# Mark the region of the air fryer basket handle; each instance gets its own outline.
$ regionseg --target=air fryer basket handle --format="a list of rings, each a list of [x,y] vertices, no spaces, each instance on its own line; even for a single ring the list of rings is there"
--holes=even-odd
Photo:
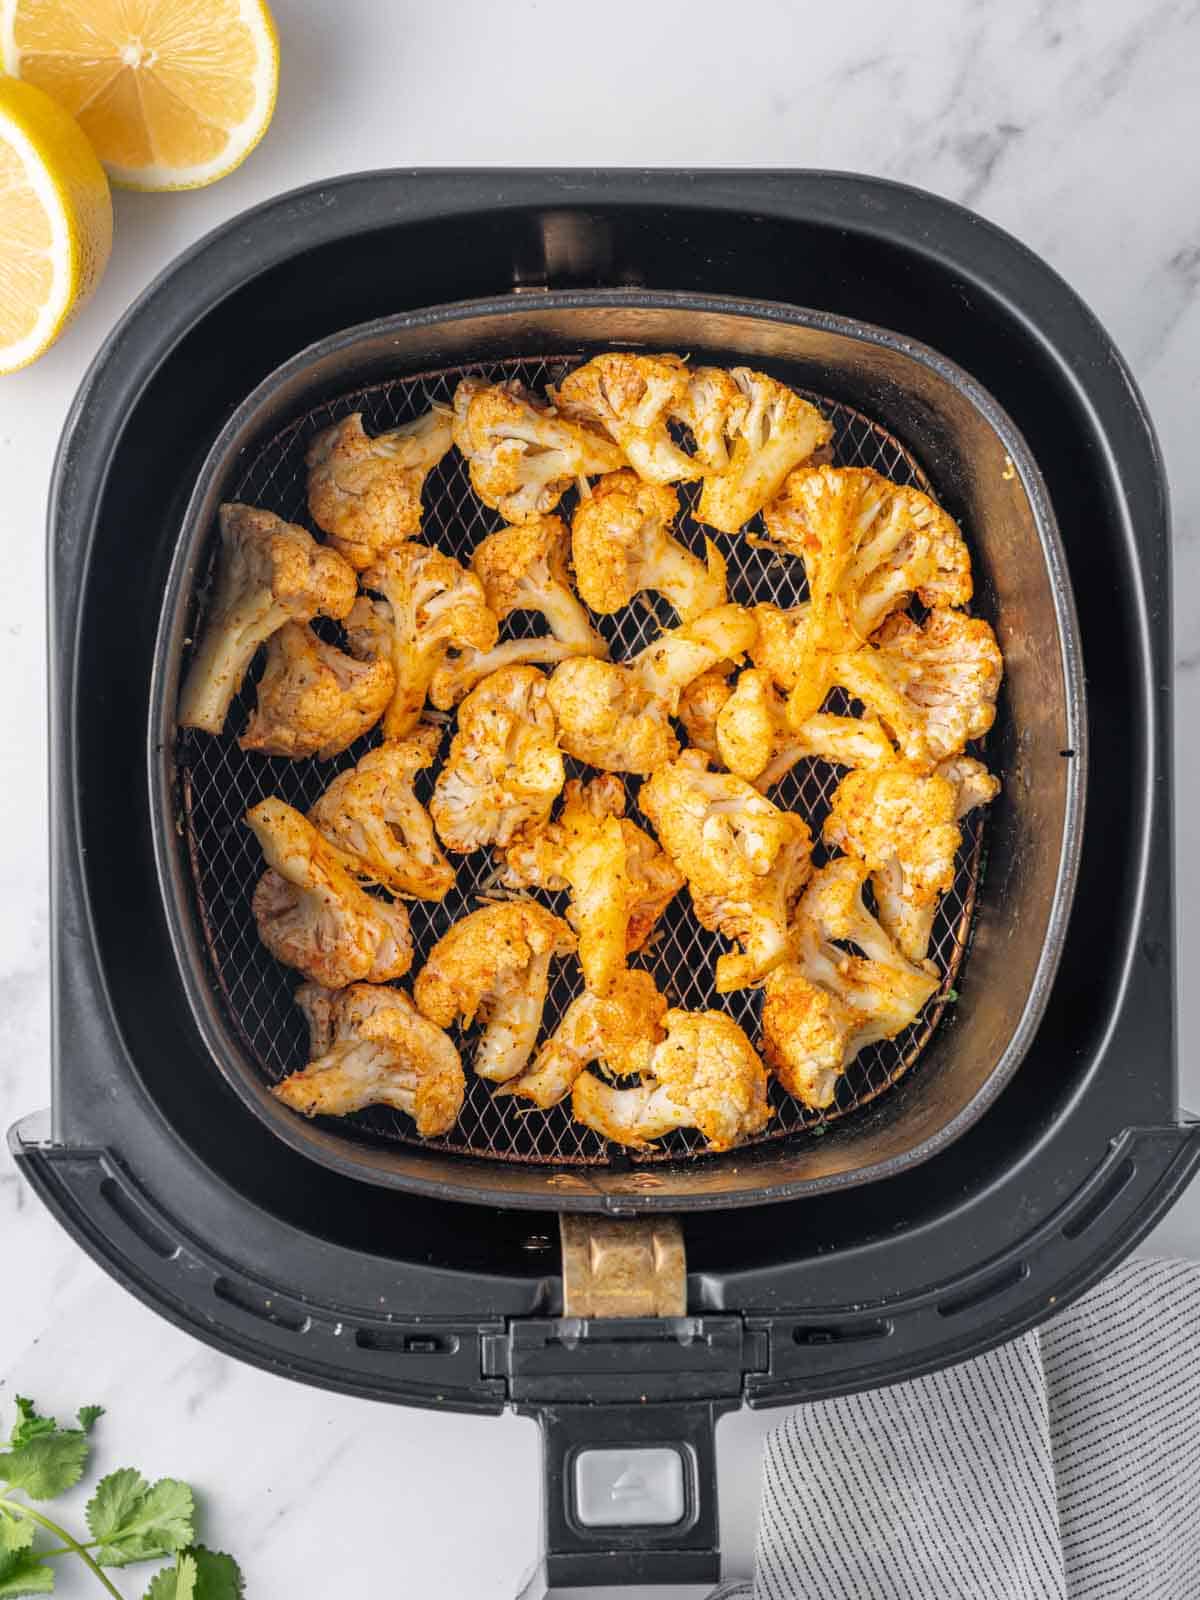
[[[739,1404],[734,1398],[660,1403],[548,1405],[534,1412],[542,1430],[544,1565],[537,1582],[545,1586],[525,1591],[552,1599],[568,1591],[628,1586],[637,1592],[650,1585],[715,1585],[720,1565],[714,1425],[721,1414]]]

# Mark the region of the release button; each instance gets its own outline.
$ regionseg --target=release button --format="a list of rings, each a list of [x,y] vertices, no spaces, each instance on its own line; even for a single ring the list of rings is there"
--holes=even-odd
[[[629,1449],[591,1449],[580,1452],[575,1459],[575,1507],[579,1522],[585,1526],[670,1526],[682,1521],[685,1512],[684,1463],[678,1451],[671,1448],[633,1448]]]

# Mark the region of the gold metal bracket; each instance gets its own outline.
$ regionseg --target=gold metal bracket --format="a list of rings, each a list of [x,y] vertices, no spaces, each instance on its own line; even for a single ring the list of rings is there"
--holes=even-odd
[[[563,1274],[563,1316],[578,1318],[683,1317],[686,1313],[686,1255],[681,1227],[674,1218],[626,1220],[560,1213]]]

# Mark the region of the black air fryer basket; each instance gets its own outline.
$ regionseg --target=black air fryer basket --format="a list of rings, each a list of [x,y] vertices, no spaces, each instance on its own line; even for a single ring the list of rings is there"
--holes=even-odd
[[[51,502],[54,977],[53,1110],[14,1129],[13,1152],[41,1195],[100,1262],[162,1313],[223,1349],[297,1378],[387,1400],[538,1415],[546,1445],[546,1580],[552,1585],[708,1581],[718,1569],[712,1431],[721,1410],[812,1398],[911,1376],[1009,1338],[1094,1281],[1156,1220],[1193,1171],[1198,1140],[1176,1103],[1171,922],[1168,530],[1162,469],[1141,403],[1105,333],[1049,268],[971,214],[913,190],[833,174],[453,173],[372,174],[284,197],[204,241],[145,294],[99,356],[67,423]],[[969,836],[935,937],[946,982],[920,1025],[855,1065],[830,1115],[813,1120],[781,1096],[771,1138],[720,1158],[679,1135],[651,1160],[618,1154],[559,1114],[536,1121],[475,1091],[453,1137],[421,1146],[387,1113],[310,1125],[279,1106],[267,1086],[304,1058],[285,980],[256,944],[247,904],[257,860],[239,816],[264,791],[309,804],[327,777],[315,766],[240,756],[233,738],[176,737],[173,706],[220,500],[236,496],[300,516],[303,443],[316,426],[358,408],[379,428],[446,397],[463,369],[549,378],[598,348],[633,345],[750,362],[817,396],[835,421],[837,455],[931,487],[967,530],[976,569],[976,608],[993,622],[1006,656],[1005,692],[986,753],[1005,790]],[[660,1448],[680,1494],[664,1522],[595,1519],[585,1485]],[[703,1005],[713,948],[676,918],[659,943],[662,974],[683,1004]],[[452,457],[430,489],[430,536],[460,555],[483,531]],[[748,546],[731,572],[733,598],[796,600],[782,564]],[[648,1261],[646,1303],[615,1304],[588,1275],[614,1249]],[[781,800],[818,811],[825,777],[805,767]],[[623,622],[614,655],[636,648],[638,623]]]

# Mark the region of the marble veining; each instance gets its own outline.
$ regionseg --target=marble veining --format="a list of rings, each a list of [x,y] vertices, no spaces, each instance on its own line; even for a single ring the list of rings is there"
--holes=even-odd
[[[1200,474],[1195,418],[1200,410],[1200,7],[1195,0],[1160,0],[1134,9],[1111,0],[934,0],[908,8],[861,0],[800,11],[788,0],[747,0],[734,11],[706,0],[609,0],[601,25],[614,49],[595,48],[595,10],[518,0],[501,11],[478,0],[427,8],[380,6],[372,0],[277,0],[284,72],[275,126],[258,152],[229,180],[192,196],[118,196],[116,255],[102,288],[60,344],[35,367],[0,384],[0,1014],[0,1125],[48,1103],[45,639],[42,520],[55,439],[87,362],[125,305],[179,250],[239,210],[299,183],[375,165],[561,164],[814,166],[866,171],[928,187],[970,205],[1041,252],[1080,292],[1115,336],[1145,394],[1166,454],[1175,520],[1181,973],[1200,967],[1200,832],[1194,800],[1200,776]],[[398,1590],[471,1600],[512,1595],[537,1546],[537,1445],[532,1424],[390,1409],[300,1388],[217,1355],[159,1320],[97,1270],[38,1205],[0,1154],[0,1409],[15,1390],[64,1408],[96,1399],[111,1408],[97,1436],[101,1470],[129,1461],[203,1486],[209,1540],[243,1559],[253,1600]],[[749,1570],[760,1440],[772,1417],[739,1415],[722,1426],[724,1539],[731,1572]],[[1184,1096],[1200,1108],[1200,993],[1192,982],[1180,994]],[[1163,1225],[1149,1247],[1200,1256],[1200,1193],[1193,1193]],[[613,64],[630,50],[654,68],[633,85]],[[66,1600],[93,1592],[75,1577],[59,1587]]]

